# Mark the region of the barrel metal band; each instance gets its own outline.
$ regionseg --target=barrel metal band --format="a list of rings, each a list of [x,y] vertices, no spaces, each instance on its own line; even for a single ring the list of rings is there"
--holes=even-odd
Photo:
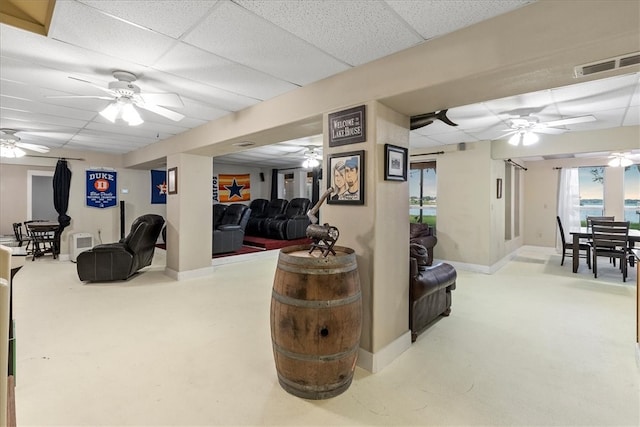
[[[348,297],[340,299],[330,300],[304,300],[295,298],[280,294],[274,290],[272,290],[272,298],[277,301],[284,304],[304,308],[328,308],[346,305],[353,303],[361,299],[361,293],[360,291]]]
[[[328,393],[326,397],[333,397],[334,392],[338,392],[344,388],[346,389],[352,382],[352,377],[348,377],[341,381],[333,384],[315,385],[317,384],[307,385],[298,383],[287,378],[278,372],[278,378],[280,382],[285,384],[290,388],[298,391],[304,393],[306,398],[315,398],[318,396],[322,396],[322,393]]]
[[[276,352],[290,359],[306,361],[320,361],[325,362],[337,360],[345,358],[354,354],[358,350],[357,346],[344,352],[337,353],[326,355],[312,355],[296,353],[285,349],[276,343],[274,341],[273,347]]]
[[[315,269],[312,269],[307,266],[300,266],[292,265],[284,263],[278,263],[277,268],[284,271],[292,273],[312,275],[330,275],[343,273],[347,273],[358,269],[357,264],[348,264],[342,267],[337,267],[327,268],[323,267]]]

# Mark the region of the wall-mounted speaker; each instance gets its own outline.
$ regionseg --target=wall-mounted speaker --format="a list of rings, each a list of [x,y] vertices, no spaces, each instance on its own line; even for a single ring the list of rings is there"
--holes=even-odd
[[[259,175],[260,177],[260,181],[263,182],[265,181],[264,174],[265,173],[260,172]]]
[[[466,143],[464,142],[462,142],[458,144],[458,151],[465,151],[466,149]]]

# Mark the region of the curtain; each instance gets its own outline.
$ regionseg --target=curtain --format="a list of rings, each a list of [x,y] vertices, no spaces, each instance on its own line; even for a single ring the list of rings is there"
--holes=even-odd
[[[60,236],[64,228],[70,225],[71,218],[66,213],[68,208],[71,177],[71,172],[65,159],[59,159],[57,162],[52,182],[53,186],[53,196],[54,206],[58,214],[58,221],[60,225],[54,236],[54,250],[56,254],[60,254]]]
[[[570,239],[570,231],[579,229],[581,224],[580,217],[580,211],[579,207],[580,203],[579,192],[579,174],[577,168],[563,168],[560,172],[560,178],[558,194],[558,210],[557,214],[560,218],[564,229],[566,239]],[[563,246],[561,242],[561,237],[559,231],[557,232],[556,247],[561,252]]]

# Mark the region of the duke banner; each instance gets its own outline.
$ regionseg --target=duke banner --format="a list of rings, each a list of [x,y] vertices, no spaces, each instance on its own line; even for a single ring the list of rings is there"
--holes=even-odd
[[[151,170],[151,204],[166,204],[167,188],[166,175],[166,171],[160,170]]]
[[[86,170],[86,203],[88,207],[103,208],[115,207],[117,204],[117,171],[93,170]]]
[[[250,174],[218,174],[218,194],[220,203],[247,201],[251,200],[250,193]]]

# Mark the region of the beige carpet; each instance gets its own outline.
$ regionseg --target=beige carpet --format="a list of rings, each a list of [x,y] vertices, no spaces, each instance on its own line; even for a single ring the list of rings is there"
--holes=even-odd
[[[176,282],[161,274],[164,251],[158,251],[154,268],[126,282],[83,284],[77,280],[74,264],[44,258],[25,265],[15,281],[15,309],[17,344],[17,420],[19,426],[180,425],[394,425],[637,426],[639,422],[639,384],[635,342],[635,270],[624,286],[616,270],[604,271],[597,280],[582,267],[579,274],[572,274],[570,263],[560,268],[560,257],[542,249],[526,248],[510,263],[492,276],[460,271],[451,316],[437,321],[412,347],[377,375],[357,369],[353,384],[344,394],[326,401],[308,401],[289,395],[278,384],[271,350],[269,308],[277,251],[246,262],[217,266],[212,277]]]

